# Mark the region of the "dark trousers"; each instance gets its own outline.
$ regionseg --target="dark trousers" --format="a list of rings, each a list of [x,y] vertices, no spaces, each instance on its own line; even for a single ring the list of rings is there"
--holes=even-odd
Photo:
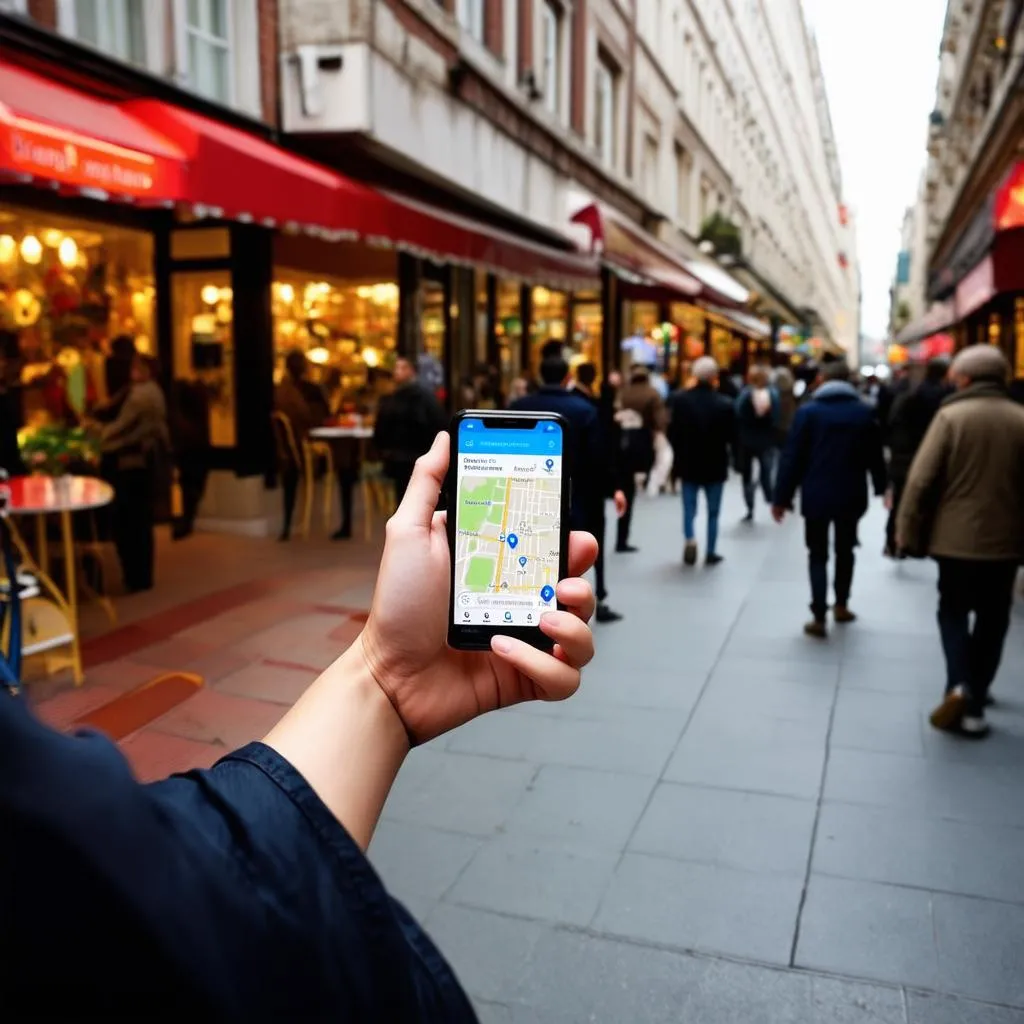
[[[193,530],[198,511],[205,489],[208,474],[205,458],[200,455],[195,455],[181,461],[179,465],[178,481],[181,493],[182,509],[181,519],[174,525],[174,536],[179,537],[188,536]]]
[[[392,462],[386,463],[386,474],[392,481],[394,486],[396,507],[401,504],[409,484],[415,464],[414,462]]]
[[[154,571],[154,500],[152,471],[148,468],[135,468],[117,471],[116,476],[112,526],[114,542],[126,587],[130,592],[152,588]]]
[[[354,488],[359,476],[358,470],[354,467],[338,468],[336,472],[338,481],[341,513],[340,532],[351,532],[353,515],[353,498]]]
[[[947,667],[947,692],[958,685],[966,685],[969,695],[968,714],[983,715],[985,700],[1000,663],[1005,638],[1009,627],[1017,568],[1017,561],[980,561],[939,558],[939,592],[938,621]]]
[[[298,466],[289,464],[281,468],[281,481],[283,497],[283,519],[282,536],[286,538],[290,536],[295,507],[297,499],[300,480],[300,471]]]
[[[755,451],[751,449],[745,449],[740,452],[740,466],[743,482],[743,492],[748,511],[753,512],[758,483],[762,491],[766,504],[771,505],[773,498],[776,457],[776,450]],[[758,466],[758,482],[754,480],[754,466]]]
[[[886,546],[888,550],[895,552],[896,548],[896,528],[899,506],[905,487],[905,480],[891,480],[892,492],[891,505],[886,528]]]
[[[604,557],[605,549],[606,520],[604,503],[602,502],[589,510],[586,518],[585,529],[594,535],[598,543],[598,551],[594,566],[596,587],[595,591],[598,602],[603,603],[608,596],[605,581],[605,562]]]
[[[629,537],[636,494],[636,479],[634,473],[628,473],[623,483],[623,490],[627,503],[626,513],[617,520],[617,538],[616,547],[622,549],[629,545]]]
[[[835,568],[834,585],[836,605],[844,605],[848,603],[852,586],[855,562],[854,550],[858,544],[858,519],[809,519],[805,519],[805,537],[809,555],[809,572],[812,596],[811,609],[816,621],[824,621],[828,608],[828,571],[830,530],[834,531]]]

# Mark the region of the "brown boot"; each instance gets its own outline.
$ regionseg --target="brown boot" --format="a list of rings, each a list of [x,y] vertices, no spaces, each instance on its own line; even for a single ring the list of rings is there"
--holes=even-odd
[[[841,605],[837,604],[833,610],[833,618],[836,624],[847,624],[855,622],[857,618],[856,614],[851,611],[846,605]]]
[[[807,636],[822,640],[827,639],[828,635],[826,623],[816,619],[807,623],[804,628],[804,632]]]

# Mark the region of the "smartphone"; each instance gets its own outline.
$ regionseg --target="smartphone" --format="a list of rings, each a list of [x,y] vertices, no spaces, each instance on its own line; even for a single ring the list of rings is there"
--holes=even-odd
[[[567,421],[555,413],[466,410],[455,416],[450,427],[451,459],[447,483],[448,531],[452,571],[450,594],[448,644],[460,650],[489,650],[491,637],[500,634],[516,637],[540,649],[550,650],[554,643],[538,629],[541,615],[558,607],[554,588],[567,574],[570,477],[566,459]]]

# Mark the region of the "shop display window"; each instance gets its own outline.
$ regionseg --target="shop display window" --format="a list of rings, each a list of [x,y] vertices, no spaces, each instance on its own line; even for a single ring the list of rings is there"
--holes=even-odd
[[[234,304],[229,270],[211,271],[179,271],[172,275],[172,295],[174,331],[173,354],[175,380],[201,383],[206,391],[210,414],[210,443],[215,447],[233,447],[237,441],[235,390]]]
[[[580,363],[587,362],[594,364],[600,374],[602,370],[602,326],[603,320],[600,296],[595,293],[575,293],[572,299],[572,329],[570,341],[573,354],[571,361],[574,367]]]
[[[140,352],[154,355],[154,313],[153,240],[148,233],[84,219],[65,217],[12,206],[0,206],[0,327],[10,333],[6,364],[9,386],[22,386],[22,415],[29,429],[51,423],[70,425],[108,398],[105,365],[113,338],[130,334]]]
[[[501,375],[502,394],[507,397],[513,393],[512,382],[523,375],[522,358],[522,341],[523,331],[521,301],[521,284],[517,281],[500,279],[497,283],[495,332],[497,340]]]
[[[541,347],[550,340],[569,341],[568,323],[569,301],[567,294],[538,286],[532,289],[532,322],[530,326],[531,350],[531,359],[533,364],[530,368],[531,373],[535,375],[539,367]]]
[[[325,387],[333,412],[356,411],[371,414],[394,363],[398,330],[398,285],[393,281],[353,282],[322,276],[314,277],[300,271],[279,268],[275,272],[272,300],[274,326],[275,384],[282,379],[287,352],[297,349],[304,351],[311,364],[313,379]]]

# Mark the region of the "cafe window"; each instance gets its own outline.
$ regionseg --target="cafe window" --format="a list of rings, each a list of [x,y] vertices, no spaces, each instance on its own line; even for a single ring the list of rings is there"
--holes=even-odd
[[[573,367],[584,362],[593,363],[600,374],[602,367],[602,333],[603,317],[599,293],[578,293],[573,295],[571,310],[572,330],[570,340],[572,353],[571,360]]]
[[[498,345],[498,352],[501,375],[501,392],[507,399],[512,392],[512,382],[523,375],[522,358],[522,343],[523,331],[521,301],[521,284],[517,281],[500,279],[497,283],[495,332]]]
[[[107,398],[106,361],[113,338],[129,334],[142,354],[155,355],[154,316],[153,240],[148,233],[82,219],[59,216],[11,206],[0,206],[0,327],[16,336],[25,421],[29,426],[70,420],[87,412]]]
[[[547,341],[556,340],[564,342],[568,340],[567,320],[568,316],[568,297],[566,293],[551,290],[539,286],[532,289],[531,355],[533,366],[529,369],[535,373],[540,364],[540,350]]]
[[[206,393],[210,414],[210,443],[215,447],[233,447],[237,443],[235,389],[234,303],[229,270],[203,271],[176,271],[172,276],[172,299],[174,334],[173,352],[175,380],[202,384]]]

